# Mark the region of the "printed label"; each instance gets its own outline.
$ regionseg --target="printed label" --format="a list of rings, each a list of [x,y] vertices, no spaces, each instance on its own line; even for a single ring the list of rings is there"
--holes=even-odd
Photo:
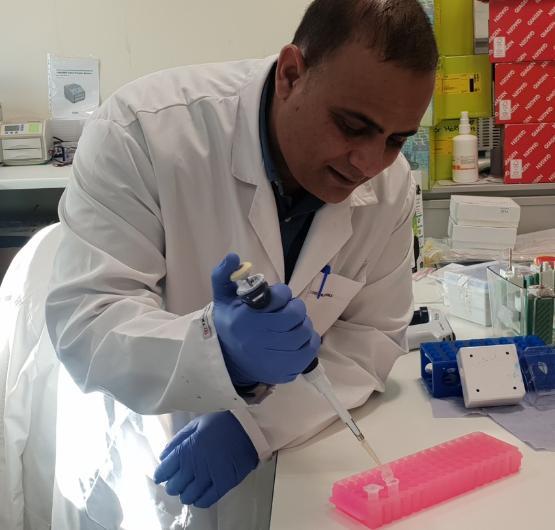
[[[473,74],[447,74],[442,77],[442,94],[466,94],[481,93],[481,81],[480,74],[475,73]]]
[[[476,169],[476,159],[474,155],[461,155],[454,158],[452,166],[452,170],[472,170]]]
[[[495,37],[494,39],[493,54],[494,58],[505,58],[506,56],[506,40],[504,36],[500,36],[502,37]]]
[[[510,179],[515,180],[522,180],[522,159],[512,159],[510,162]]]
[[[511,120],[512,114],[512,107],[511,100],[500,100],[499,105],[499,119],[505,121]]]
[[[448,138],[444,139],[436,139],[434,149],[434,153],[437,154],[448,155],[452,155],[453,150],[452,147],[452,138]]]

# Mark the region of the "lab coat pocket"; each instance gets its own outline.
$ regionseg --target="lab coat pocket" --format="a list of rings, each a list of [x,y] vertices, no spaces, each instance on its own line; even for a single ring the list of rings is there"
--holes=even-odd
[[[326,279],[320,297],[317,297],[319,291],[324,277],[323,273],[319,273],[313,280],[307,289],[302,293],[301,297],[306,305],[308,314],[312,321],[315,330],[322,336],[334,323],[340,316],[347,307],[350,302],[365,284],[337,274],[329,274]]]

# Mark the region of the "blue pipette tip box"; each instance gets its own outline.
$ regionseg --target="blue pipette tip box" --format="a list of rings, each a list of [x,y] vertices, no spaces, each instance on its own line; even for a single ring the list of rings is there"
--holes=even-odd
[[[456,357],[458,350],[463,347],[475,347],[508,344],[515,344],[522,369],[524,361],[524,353],[527,348],[545,346],[544,341],[539,337],[532,335],[528,336],[502,337],[495,338],[475,339],[424,343],[420,345],[421,376],[429,392],[433,397],[440,398],[454,396],[462,396],[462,390]],[[432,370],[426,370],[426,366],[431,364]]]

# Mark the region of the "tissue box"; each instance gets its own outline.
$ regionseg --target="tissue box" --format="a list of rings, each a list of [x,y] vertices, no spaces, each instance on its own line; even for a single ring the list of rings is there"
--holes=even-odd
[[[496,123],[502,124],[513,123],[532,123],[555,122],[555,62],[545,62],[539,63],[504,63],[495,65],[495,111]],[[552,39],[555,39],[555,31]]]
[[[518,124],[505,126],[504,151],[504,183],[509,184],[542,183],[555,182],[555,123],[542,123],[540,124]]]
[[[491,62],[514,62],[555,60],[555,0],[490,0],[489,27],[490,34],[489,41],[489,54]]]
[[[520,206],[512,199],[505,197],[493,197],[452,195],[450,203],[450,216],[455,223],[465,225],[474,225],[494,227],[517,227],[520,219]]]
[[[452,248],[461,249],[478,249],[501,250],[515,247],[517,231],[516,227],[488,227],[458,224],[450,217],[448,227],[448,235],[452,243]]]

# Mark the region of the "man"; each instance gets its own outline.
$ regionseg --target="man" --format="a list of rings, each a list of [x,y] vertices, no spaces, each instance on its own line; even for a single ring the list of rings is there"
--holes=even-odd
[[[153,479],[189,507],[187,519],[172,523],[193,528],[253,528],[255,468],[278,449],[305,440],[335,420],[332,408],[299,374],[317,354],[340,400],[349,408],[363,404],[374,390],[381,391],[395,359],[405,351],[405,331],[411,315],[411,225],[414,197],[408,166],[399,152],[406,137],[416,132],[433,90],[437,52],[431,28],[417,0],[317,0],[310,5],[292,41],[276,58],[180,68],[154,74],[123,87],[103,105],[84,130],[74,164],[74,176],[59,206],[63,235],[46,310],[49,332],[58,355],[82,391],[98,390],[140,414],[180,413],[182,430],[168,445]],[[230,276],[239,266],[239,257],[253,262],[272,287],[272,305],[257,312],[238,301]],[[125,527],[123,494],[110,487],[107,497],[97,493],[94,504],[119,501],[114,528]],[[323,297],[315,297],[328,266]],[[147,509],[138,501],[135,510]]]

